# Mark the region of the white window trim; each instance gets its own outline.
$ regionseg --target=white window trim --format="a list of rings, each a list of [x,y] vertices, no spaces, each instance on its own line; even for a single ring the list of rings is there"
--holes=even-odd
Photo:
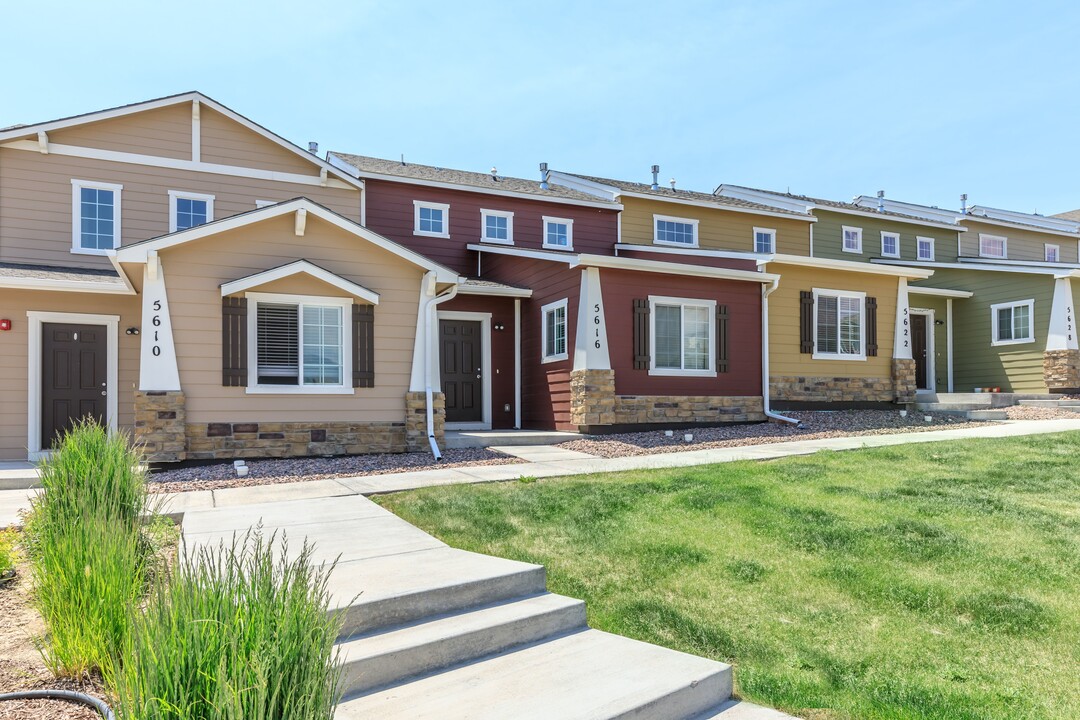
[[[935,238],[930,237],[916,236],[916,261],[935,261],[936,253],[936,247]],[[929,257],[924,257],[919,254],[920,244],[928,243],[930,249],[930,253]]]
[[[661,245],[679,247],[691,247],[695,248],[699,246],[699,234],[698,232],[699,220],[691,218],[679,217],[653,214],[654,244]],[[693,240],[691,244],[677,242],[665,241],[660,240],[657,225],[658,221],[662,221],[675,222],[683,224],[688,224],[692,226],[692,236]]]
[[[1048,244],[1044,244],[1044,260],[1047,262],[1060,262],[1060,246],[1057,244]],[[1052,248],[1056,256],[1054,260],[1050,260],[1048,256]]]
[[[445,424],[448,429],[461,430],[490,430],[492,422],[492,400],[491,339],[492,313],[488,312],[454,311],[437,311],[437,320],[458,320],[475,321],[481,323],[481,358],[482,391],[483,400],[481,422],[451,422]]]
[[[755,253],[760,252],[757,247],[757,234],[766,234],[770,236],[770,249],[764,252],[771,254],[776,253],[776,229],[753,227],[753,250]]]
[[[514,245],[514,213],[511,211],[502,211],[486,209],[481,209],[480,241],[484,243],[506,245]],[[486,237],[486,220],[488,216],[507,218],[507,239],[494,239]]]
[[[570,343],[569,328],[568,299],[565,298],[549,303],[541,307],[541,364],[546,363],[567,360],[569,356],[568,352]],[[548,333],[546,317],[549,312],[560,307],[564,308],[565,338],[565,351],[551,356],[546,355]]]
[[[649,376],[717,377],[715,337],[716,327],[716,301],[708,299],[672,297],[668,296],[649,296],[650,311],[649,320],[649,331],[650,353]],[[671,305],[705,307],[709,309],[708,338],[707,345],[708,349],[709,365],[707,369],[688,369],[656,368],[655,320],[657,315],[656,305]],[[682,336],[682,325],[685,315],[680,313],[680,339]],[[684,364],[685,358],[680,347],[680,362]]]
[[[991,347],[1035,343],[1035,330],[1034,299],[993,304],[990,306],[992,327]],[[999,327],[998,310],[1006,308],[1015,308],[1027,305],[1029,309],[1029,337],[1019,339],[999,340]]]
[[[450,238],[449,223],[449,204],[414,200],[414,235],[419,236],[443,238]],[[420,208],[438,209],[443,211],[444,225],[444,233],[438,233],[420,230]]]
[[[121,198],[123,185],[94,181],[72,179],[72,254],[101,255],[108,254],[108,249],[82,248],[81,243],[81,189],[88,188],[110,190],[114,192],[114,214],[113,221],[114,233],[112,250],[120,247],[122,235],[121,222]]]
[[[544,249],[567,250],[573,250],[573,219],[547,216],[542,216],[542,246]],[[548,243],[548,223],[566,224],[567,228],[567,245],[563,246]]]
[[[813,288],[814,301],[813,324],[814,351],[811,359],[820,360],[864,361],[867,359],[866,352],[866,292],[855,291]],[[819,296],[855,298],[860,300],[860,352],[856,354],[819,352],[817,348],[818,328],[818,308]]]
[[[901,257],[901,248],[900,244],[901,240],[901,236],[899,232],[881,231],[881,257],[888,257],[897,258]],[[891,238],[895,239],[896,252],[892,253],[887,253],[885,249],[885,243],[887,238]]]
[[[350,308],[354,300],[350,298],[247,292],[244,296],[250,301],[247,314],[248,334],[248,383],[245,389],[247,394],[355,395],[355,390],[352,386],[351,376],[353,363],[352,356],[352,321]],[[338,385],[258,385],[257,327],[257,307],[258,303],[273,303],[306,305],[338,306],[342,308],[342,383]],[[300,332],[304,331],[302,317],[300,323]],[[303,381],[301,365],[299,382]],[[302,357],[302,341],[300,351]]]
[[[177,200],[181,198],[206,202],[207,210],[207,216],[206,223],[211,223],[214,219],[214,195],[202,194],[183,191],[169,190],[169,233],[177,232]]]
[[[862,242],[863,238],[863,231],[861,227],[847,226],[842,226],[841,244],[841,248],[843,252],[858,254],[862,254],[863,250],[863,246]],[[846,236],[849,231],[855,233],[857,240],[857,248],[853,249],[847,247],[846,240]]]
[[[1007,237],[981,233],[979,235],[979,257],[999,259],[1007,259],[1008,255],[1007,250]],[[1002,253],[999,255],[988,254],[983,252],[983,243],[984,239],[1001,240],[1002,248]]]

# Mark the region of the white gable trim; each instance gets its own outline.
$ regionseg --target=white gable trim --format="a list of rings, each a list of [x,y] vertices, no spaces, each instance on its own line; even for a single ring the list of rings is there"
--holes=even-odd
[[[299,274],[305,274],[327,283],[349,294],[362,299],[374,305],[379,305],[379,294],[316,265],[306,260],[299,260],[294,262],[221,284],[221,293],[223,297],[248,290],[273,281]]]

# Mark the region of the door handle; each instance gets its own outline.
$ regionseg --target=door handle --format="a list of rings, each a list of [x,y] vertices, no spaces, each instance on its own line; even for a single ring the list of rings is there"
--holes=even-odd
[[[107,392],[106,390],[102,390],[101,393],[102,396],[107,396]]]

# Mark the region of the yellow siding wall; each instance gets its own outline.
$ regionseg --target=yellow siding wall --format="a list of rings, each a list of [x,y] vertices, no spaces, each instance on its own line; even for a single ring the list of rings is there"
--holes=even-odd
[[[1071,263],[1078,263],[1078,244],[1075,238],[983,223],[969,217],[963,220],[963,226],[969,230],[960,234],[961,255],[967,257],[979,257],[979,234],[987,234],[1007,238],[1007,260],[1045,261],[1045,244],[1058,245],[1060,262]]]
[[[782,277],[778,287],[769,297],[770,377],[783,376],[846,377],[891,377],[893,340],[898,279],[894,277],[770,263],[767,267],[767,272],[780,273]],[[878,356],[859,361],[814,360],[811,354],[800,353],[800,291],[810,291],[816,288],[865,292],[878,300],[877,325]]]
[[[161,252],[178,356],[181,385],[187,397],[187,422],[400,421],[404,419],[404,397],[409,385],[422,269],[310,215],[304,238],[293,234],[294,218],[288,215]],[[297,260],[300,256],[380,294],[380,303],[375,311],[376,387],[356,389],[354,395],[248,394],[244,387],[223,387],[221,381],[221,284]],[[309,281],[276,282],[271,289],[315,289]],[[340,290],[333,289],[334,296],[345,296]]]
[[[748,252],[754,252],[753,227],[776,229],[777,252],[787,254],[809,255],[809,232],[810,222],[774,217],[629,197],[621,197],[624,207],[621,217],[622,243],[652,245],[654,238],[654,215],[662,215],[699,220],[699,244],[700,248]]]

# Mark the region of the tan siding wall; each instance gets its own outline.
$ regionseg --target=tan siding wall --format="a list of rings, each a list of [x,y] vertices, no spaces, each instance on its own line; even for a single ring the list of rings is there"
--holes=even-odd
[[[200,115],[201,135],[201,158],[203,162],[224,164],[306,174],[318,174],[317,168],[307,159],[282,147],[276,143],[255,133],[218,112],[204,106]]]
[[[401,421],[404,416],[404,397],[409,385],[420,281],[423,270],[309,215],[305,237],[299,238],[293,233],[293,217],[286,216],[162,252],[182,386],[187,396],[188,422],[317,421]],[[248,395],[243,387],[223,387],[221,383],[221,315],[220,284],[296,260],[300,255],[323,267],[381,294],[379,306],[375,309],[376,387],[357,389],[354,395]]]
[[[190,102],[178,105],[146,111],[108,120],[76,126],[48,133],[50,143],[80,146],[107,150],[190,160],[192,143],[192,115]]]
[[[72,179],[92,180],[122,184],[122,243],[127,244],[167,233],[169,229],[169,189],[182,190],[215,195],[215,218],[219,219],[255,209],[255,200],[281,201],[299,196],[306,196],[355,221],[359,221],[360,194],[358,190],[331,188],[111,162],[0,148],[0,261],[65,265],[80,267],[109,267],[105,257],[72,253]]]
[[[624,208],[621,221],[623,243],[645,244],[652,245],[654,238],[654,214],[695,219],[699,220],[699,243],[701,248],[753,252],[754,248],[753,227],[759,227],[777,230],[777,251],[786,254],[809,255],[809,222],[770,216],[764,216],[657,201],[623,197]]]
[[[335,297],[353,297],[337,287],[307,274],[297,274],[250,288],[247,292],[285,293],[290,294]],[[243,292],[235,294],[241,296]]]
[[[769,263],[768,272],[779,272],[782,276],[778,289],[769,296],[770,376],[873,377],[891,377],[893,336],[896,307],[897,279],[893,277]],[[814,360],[811,354],[800,353],[800,291],[814,288],[859,291],[876,298],[878,303],[877,324],[878,356],[859,361]]]
[[[139,326],[141,313],[139,299],[131,296],[87,295],[74,293],[0,289],[0,317],[12,319],[12,330],[0,334],[4,350],[0,354],[0,460],[25,460],[27,456],[28,376],[28,310],[39,311],[119,315],[118,396],[118,425],[128,431],[133,425],[134,388],[138,382],[139,338],[123,334],[126,327]]]
[[[962,223],[969,231],[960,234],[961,241],[962,257],[979,257],[979,235],[984,234],[1007,237],[1007,259],[1016,260],[1041,261],[1045,259],[1045,244],[1058,245],[1060,253],[1060,262],[1071,263],[1078,263],[1078,244],[1076,239],[1063,236],[982,223],[966,217]]]

